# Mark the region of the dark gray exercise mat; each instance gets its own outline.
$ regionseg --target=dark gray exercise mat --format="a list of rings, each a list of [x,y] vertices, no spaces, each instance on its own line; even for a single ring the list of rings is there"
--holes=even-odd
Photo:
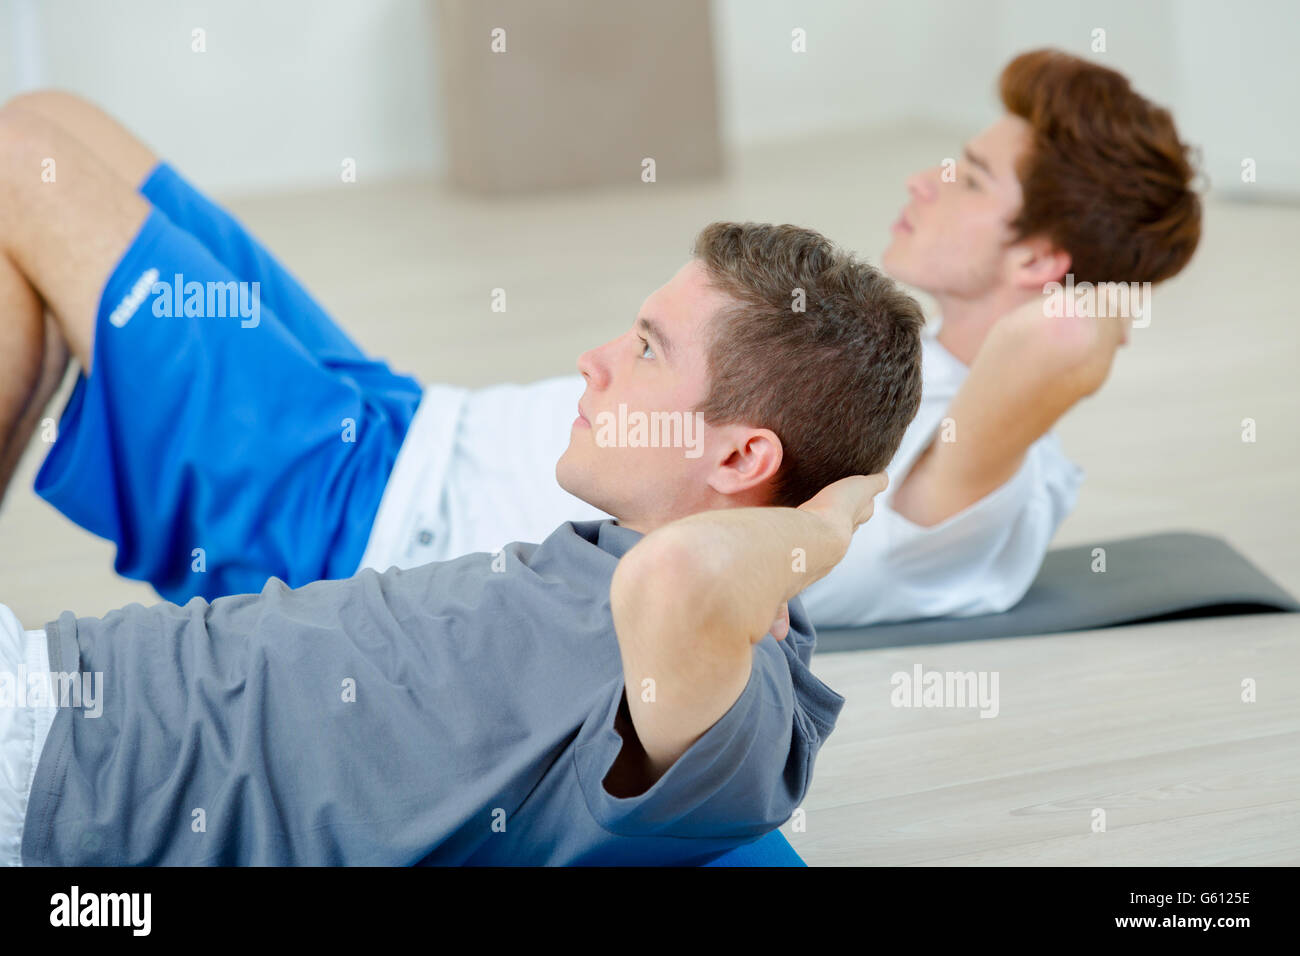
[[[1300,603],[1223,540],[1211,535],[1176,532],[1122,539],[1053,550],[1046,555],[1040,572],[1020,603],[1003,613],[972,617],[925,619],[850,629],[817,629],[817,653],[1034,635],[1181,618],[1279,611],[1300,611]],[[1095,548],[1105,549],[1105,571],[1093,571]]]

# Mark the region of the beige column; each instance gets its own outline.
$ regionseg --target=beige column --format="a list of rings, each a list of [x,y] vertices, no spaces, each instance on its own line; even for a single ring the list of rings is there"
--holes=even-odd
[[[439,0],[436,23],[451,183],[477,193],[505,193],[641,182],[649,158],[657,183],[719,176],[722,167],[712,30],[708,0],[655,0],[646,3],[615,0]]]

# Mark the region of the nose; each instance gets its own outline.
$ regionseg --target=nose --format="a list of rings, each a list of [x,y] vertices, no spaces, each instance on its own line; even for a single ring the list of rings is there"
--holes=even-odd
[[[589,350],[579,355],[577,362],[578,369],[590,385],[599,389],[607,386],[609,379],[609,369],[604,353],[611,343],[607,343],[597,348]]]
[[[931,167],[913,174],[906,181],[906,186],[909,193],[916,199],[920,201],[928,201],[934,198],[938,174],[938,167]]]

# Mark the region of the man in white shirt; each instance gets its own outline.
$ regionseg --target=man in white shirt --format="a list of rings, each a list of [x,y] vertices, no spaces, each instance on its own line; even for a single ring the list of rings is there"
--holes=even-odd
[[[1199,204],[1187,185],[1192,175],[1168,115],[1139,97],[1119,74],[1062,54],[1039,51],[1016,58],[1002,74],[1002,98],[1008,114],[969,143],[959,164],[919,172],[907,181],[911,200],[898,219],[881,264],[896,277],[933,295],[944,321],[937,333],[924,336],[922,404],[889,468],[892,488],[878,501],[874,520],[858,531],[844,561],[802,596],[817,627],[851,626],[947,615],[966,616],[1007,610],[1031,585],[1056,530],[1076,503],[1084,472],[1067,458],[1050,427],[1072,404],[1101,387],[1118,346],[1126,341],[1132,316],[1043,316],[1042,290],[1077,269],[1080,282],[1161,281],[1182,269],[1199,238]],[[414,564],[473,550],[493,550],[516,532],[541,533],[558,519],[599,517],[546,478],[545,465],[568,439],[563,417],[583,388],[580,377],[462,392],[427,413],[441,421],[453,404],[462,403],[454,449],[443,454],[437,441],[417,442],[403,450],[377,518],[362,565]],[[1093,129],[1068,130],[1053,110],[1084,111],[1091,99],[1104,96],[1110,110],[1100,119],[1131,139],[1116,145],[1101,134],[1084,150]],[[1012,224],[1026,211],[1040,217],[1056,203],[1064,228],[1042,219],[1022,238]],[[1095,157],[1109,149],[1130,166],[1118,171]],[[1046,162],[1026,167],[1037,136]],[[441,434],[417,415],[413,428]],[[1110,178],[1122,172],[1128,187],[1119,192]],[[1160,161],[1140,158],[1155,143]],[[1055,159],[1067,149],[1074,163]],[[1142,227],[1158,239],[1134,235]]]
[[[36,490],[82,525],[119,543],[118,572],[150,581],[169,600],[257,589],[272,574],[294,585],[367,567],[412,566],[544,536],[562,521],[605,517],[558,487],[553,470],[585,383],[581,376],[477,390],[417,385],[362,355],[257,242],[117,124],[84,102],[58,93],[21,96],[4,109],[19,136],[72,156],[86,142],[105,178],[140,186],[118,231],[86,221],[92,198],[76,204],[82,230],[99,239],[83,263],[66,262],[74,277],[32,276],[14,257],[0,265],[0,296],[16,317],[0,328],[10,394],[0,393],[0,481],[6,480],[72,350],[87,370],[104,356],[102,375],[79,381]],[[1064,54],[1038,50],[1015,59],[1001,75],[1005,116],[968,144],[960,161],[915,175],[883,264],[892,275],[934,296],[944,323],[924,344],[922,405],[888,470],[892,486],[838,568],[803,595],[813,625],[824,627],[1005,610],[1028,589],[1058,525],[1074,504],[1083,473],[1066,458],[1050,428],[1074,403],[1099,388],[1129,330],[1124,315],[1045,316],[1042,293],[1052,282],[1158,282],[1179,272],[1199,241],[1200,204],[1189,186],[1193,172],[1168,114],[1139,97],[1117,73]],[[196,262],[208,253],[236,279],[260,279],[263,299],[278,315],[279,350],[259,364],[247,338],[204,348],[231,357],[222,374],[272,382],[309,381],[321,413],[307,420],[300,405],[265,407],[290,389],[232,408],[194,406],[180,449],[170,422],[152,432],[134,423],[133,363],[161,381],[168,372],[164,345],[151,363],[128,338],[142,326],[131,318],[150,290],[150,254],[174,241],[172,225],[197,237],[180,258]],[[229,422],[240,423],[239,469],[213,450]],[[339,420],[361,431],[347,466],[336,464]],[[139,261],[116,258],[132,235]],[[57,324],[47,330],[40,321],[42,296]]]

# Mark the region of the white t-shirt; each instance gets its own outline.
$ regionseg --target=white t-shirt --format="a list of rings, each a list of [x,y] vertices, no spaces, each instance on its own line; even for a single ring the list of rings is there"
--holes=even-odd
[[[1020,599],[1034,579],[1056,529],[1075,504],[1084,473],[1065,456],[1055,435],[1049,432],[1031,446],[1019,470],[1007,483],[961,512],[930,528],[919,527],[890,508],[893,492],[939,428],[955,393],[969,370],[928,331],[923,335],[923,393],[921,405],[888,469],[891,487],[877,500],[873,517],[858,530],[845,558],[830,574],[801,593],[804,605],[815,627],[843,627],[945,615],[965,616],[1006,610]],[[382,571],[393,565],[407,568],[476,551],[495,552],[510,541],[542,541],[563,521],[602,519],[610,516],[558,487],[554,465],[566,447],[586,380],[575,374],[524,385],[508,384],[473,390],[443,386],[427,387],[390,476],[361,565]]]
[[[1021,599],[1035,578],[1057,528],[1075,506],[1085,472],[1066,457],[1058,439],[1050,430],[1030,446],[1019,469],[1006,483],[962,511],[931,527],[919,526],[892,509],[893,496],[914,463],[941,428],[953,398],[970,370],[928,331],[923,337],[923,393],[920,407],[888,469],[890,487],[876,500],[872,518],[858,529],[845,557],[828,575],[802,592],[802,600],[815,627],[849,627],[948,615],[964,617],[1007,610]]]

